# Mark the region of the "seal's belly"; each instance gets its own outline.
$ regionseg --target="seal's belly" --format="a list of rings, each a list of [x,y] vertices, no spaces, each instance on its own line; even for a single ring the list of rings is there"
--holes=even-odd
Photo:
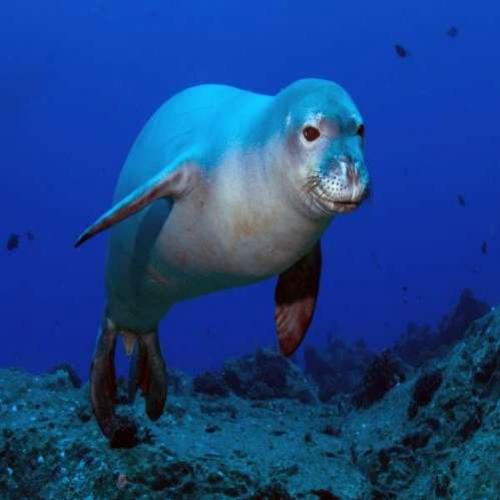
[[[218,205],[217,200],[191,196],[187,200],[176,202],[158,237],[150,264],[147,271],[149,279],[162,286],[179,300],[223,288],[248,284],[280,273],[287,269],[303,255],[317,240],[317,235],[303,231],[304,224],[297,220],[297,230],[285,207],[278,204],[249,209],[242,200],[230,209]]]

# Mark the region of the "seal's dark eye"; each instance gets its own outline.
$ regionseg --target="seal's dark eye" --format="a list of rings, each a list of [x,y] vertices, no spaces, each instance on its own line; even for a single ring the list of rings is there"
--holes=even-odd
[[[365,134],[365,129],[363,124],[359,125],[356,133],[362,138],[364,138]]]
[[[306,140],[310,142],[312,142],[319,138],[320,134],[320,131],[316,128],[312,126],[306,126],[303,130],[303,135]]]

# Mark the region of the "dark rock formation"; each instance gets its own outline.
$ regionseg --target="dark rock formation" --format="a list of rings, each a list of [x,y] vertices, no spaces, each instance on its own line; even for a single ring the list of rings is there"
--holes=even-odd
[[[266,349],[259,349],[254,356],[248,356],[225,363],[222,374],[225,382],[230,389],[237,395],[244,398],[256,400],[262,400],[274,398],[285,398],[297,400],[305,404],[313,403],[317,400],[311,387],[298,366],[281,355]]]
[[[432,372],[422,375],[415,383],[412,394],[412,400],[408,410],[408,414],[409,418],[414,418],[416,415],[419,407],[429,404],[436,390],[441,386],[442,380],[442,374],[440,370],[436,370]]]
[[[210,372],[206,372],[202,374],[195,377],[193,381],[193,388],[194,392],[201,393],[212,396],[225,396],[229,395],[229,390],[223,378],[219,373]]]
[[[305,372],[315,381],[318,386],[318,395],[320,400],[325,402],[329,400],[337,394],[350,393],[359,385],[366,368],[373,356],[366,348],[363,342],[359,341],[350,346],[338,339],[334,339],[329,341],[327,348],[321,351],[311,346],[306,348],[304,352]]]
[[[367,408],[380,399],[391,389],[397,384],[404,381],[406,377],[400,362],[390,351],[385,351],[379,355],[375,356],[367,367],[363,377],[361,386],[353,396],[353,402],[357,408]]]
[[[165,414],[155,422],[145,420],[143,399],[117,406],[117,424],[110,443],[102,436],[90,411],[87,386],[75,389],[66,371],[34,376],[18,370],[0,370],[0,498],[125,498],[223,498],[268,499],[305,498],[335,499],[340,498],[453,498],[497,500],[500,489],[500,442],[498,438],[500,412],[500,310],[494,310],[472,323],[465,334],[440,357],[435,353],[419,369],[407,370],[391,352],[369,358],[358,378],[364,382],[358,389],[362,411],[349,403],[353,394],[336,394],[325,404],[319,403],[305,407],[301,402],[304,391],[314,396],[315,390],[296,365],[267,350],[227,363],[222,371],[200,376],[195,388],[221,385],[231,392],[227,398],[192,395],[190,380],[181,374],[171,390]],[[367,351],[360,347],[336,347],[338,355],[342,353],[350,360],[345,366],[347,373],[354,373],[351,357]]]
[[[458,341],[462,339],[469,326],[474,321],[488,313],[492,309],[489,305],[481,301],[477,300],[469,289],[465,289],[462,293],[457,305],[450,315],[446,316],[442,319],[437,337],[437,346],[452,346]]]
[[[81,380],[77,373],[71,365],[67,363],[61,363],[56,366],[47,372],[51,374],[55,374],[58,372],[62,372],[66,374],[69,380],[74,388],[80,388],[82,384],[81,385]]]
[[[500,313],[493,311],[471,325],[467,332],[446,357],[427,363],[425,371],[416,373],[415,378],[399,385],[397,397],[383,399],[376,415],[366,411],[367,423],[375,429],[364,445],[355,444],[353,456],[358,457],[359,465],[373,486],[372,498],[415,498],[420,497],[455,498],[495,498],[500,484],[499,466],[500,446],[498,435],[500,380]],[[376,420],[385,414],[388,419],[385,437],[379,446],[374,446],[379,429]],[[405,414],[395,403],[408,400],[407,413],[411,420],[404,423]],[[348,425],[343,437],[353,431]]]
[[[410,321],[406,330],[396,342],[393,349],[398,356],[407,363],[413,366],[420,366],[426,360],[430,358],[434,355],[435,336],[432,332],[431,326],[426,325],[422,326]]]
[[[462,293],[458,302],[452,312],[441,320],[438,331],[434,334],[429,326],[420,326],[414,323],[409,324],[406,331],[394,345],[394,352],[405,362],[413,366],[420,366],[431,359],[444,356],[452,346],[462,339],[469,326],[477,319],[486,314],[490,309],[489,305],[476,299],[469,289],[465,289]]]

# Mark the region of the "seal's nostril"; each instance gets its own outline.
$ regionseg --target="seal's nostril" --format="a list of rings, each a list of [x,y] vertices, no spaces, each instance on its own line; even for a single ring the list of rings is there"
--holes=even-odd
[[[346,170],[346,178],[349,184],[354,185],[352,184],[357,184],[359,181],[359,175],[357,170],[352,163],[349,163]]]

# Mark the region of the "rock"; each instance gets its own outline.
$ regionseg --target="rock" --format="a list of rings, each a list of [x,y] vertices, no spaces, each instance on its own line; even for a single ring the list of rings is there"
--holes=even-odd
[[[300,401],[316,395],[316,389],[295,364],[268,349],[227,363],[221,372],[210,372],[206,386],[221,384],[242,397],[196,397],[184,389],[192,386],[188,378],[179,373],[179,396],[171,391],[164,415],[153,423],[144,416],[144,399],[116,407],[117,425],[111,440],[112,450],[90,413],[87,390],[74,391],[66,370],[40,376],[17,370],[0,369],[0,493],[7,498],[280,498],[368,498],[377,499],[406,498],[454,498],[496,500],[500,489],[500,443],[497,437],[500,419],[500,308],[473,322],[459,340],[444,349],[440,356],[437,351],[421,365],[409,371],[396,356],[384,360],[372,355],[361,372],[357,388],[382,397],[376,403],[358,409],[351,404],[352,393],[338,393],[326,401],[305,408]],[[335,341],[331,358],[320,353],[319,360],[334,359],[346,373],[325,370],[328,376],[336,376],[335,383],[356,373],[352,359],[367,354],[362,343],[347,347]],[[415,407],[414,415],[408,419],[408,408]]]
[[[168,382],[168,393],[182,396],[186,396],[190,394],[192,390],[192,382],[190,378],[184,373],[178,370],[167,368]]]
[[[205,394],[211,396],[224,397],[229,395],[229,390],[223,378],[219,373],[211,372],[206,372],[202,374],[195,377],[193,381],[193,388],[194,392]]]
[[[353,397],[353,403],[359,408],[367,408],[380,399],[391,389],[397,384],[404,381],[406,377],[401,364],[394,354],[389,351],[384,351],[383,353],[373,358],[366,369],[361,386]]]
[[[419,407],[429,404],[435,392],[438,390],[442,383],[443,378],[441,370],[436,370],[432,372],[422,375],[416,382],[413,389],[412,400],[408,410],[408,414],[409,418],[414,418],[416,415]]]
[[[275,393],[272,388],[265,383],[257,379],[250,387],[244,395],[245,398],[256,400],[262,400],[271,399],[275,397]]]
[[[217,425],[209,425],[205,427],[205,432],[209,433],[213,433],[219,431],[221,431],[221,427],[220,427]]]
[[[484,302],[477,300],[469,289],[464,289],[457,304],[451,313],[444,317],[441,321],[437,333],[432,333],[430,326],[420,326],[414,323],[409,324],[405,333],[395,344],[394,351],[403,361],[413,366],[420,366],[431,359],[444,356],[454,344],[463,338],[466,331],[473,322],[487,313],[490,309],[489,305]]]
[[[500,444],[498,437],[500,377],[497,359],[500,346],[500,312],[492,311],[484,317],[473,322],[463,337],[444,358],[426,362],[425,369],[419,369],[413,378],[402,383],[381,401],[353,418],[356,423],[355,428],[345,423],[343,435],[354,437],[353,456],[357,457],[358,465],[369,480],[373,489],[372,498],[413,498],[430,497],[482,498],[495,499],[500,486],[499,466]],[[401,402],[406,400],[408,405],[401,412]],[[360,434],[359,430],[365,428],[368,434]],[[407,415],[411,420],[405,422]]]
[[[47,372],[51,374],[59,372],[64,372],[67,374],[68,378],[71,383],[72,387],[78,389],[81,387],[82,383],[80,378],[77,373],[72,366],[67,363],[61,363],[56,366]]]
[[[340,340],[330,338],[326,348],[320,352],[317,348],[309,346],[305,349],[304,354],[305,372],[315,381],[319,388],[318,396],[320,400],[325,402],[330,400],[333,396],[352,392],[361,382],[363,375],[370,361],[373,357],[373,354],[367,350],[363,342],[359,341],[350,346]]]
[[[256,493],[251,497],[254,500],[292,500],[292,497],[281,483],[272,483],[269,485],[258,489]]]
[[[334,495],[331,491],[324,489],[314,489],[316,490],[311,490],[311,493],[316,496],[319,500],[341,500],[339,496]]]
[[[454,345],[457,341],[461,340],[472,322],[488,313],[492,308],[484,302],[477,300],[469,289],[464,289],[457,305],[450,315],[443,318],[440,325],[437,341],[438,345]]]
[[[341,429],[330,424],[327,424],[322,428],[321,433],[329,436],[336,437],[340,437],[341,435]]]
[[[222,376],[228,387],[237,395],[243,398],[255,400],[263,400],[275,398],[284,398],[297,400],[304,404],[314,404],[317,400],[313,388],[304,376],[299,367],[281,355],[267,349],[258,349],[254,356],[247,356],[226,362],[224,366]]]
[[[435,337],[430,326],[426,325],[419,325],[411,321],[407,326],[406,330],[402,336],[398,339],[394,345],[393,349],[394,353],[407,363],[415,367],[422,365],[423,362],[435,355]]]
[[[85,423],[89,421],[92,417],[92,412],[90,406],[86,404],[81,404],[77,406],[75,411],[78,418],[82,423]]]
[[[127,417],[116,417],[115,422],[115,426],[112,432],[111,437],[109,442],[110,448],[134,448],[139,442],[137,437],[138,431],[137,426],[134,421]]]
[[[193,476],[194,472],[193,468],[188,462],[180,461],[176,461],[162,467],[157,465],[153,470],[152,485],[152,491],[163,491],[174,487],[178,487],[183,483],[189,482],[191,484],[190,480]]]

